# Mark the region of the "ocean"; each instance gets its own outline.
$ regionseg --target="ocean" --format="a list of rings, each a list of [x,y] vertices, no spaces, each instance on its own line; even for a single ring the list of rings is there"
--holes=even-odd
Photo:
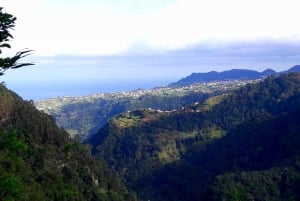
[[[152,88],[166,86],[175,80],[120,80],[98,81],[93,80],[91,81],[77,81],[59,82],[55,81],[51,82],[10,82],[5,84],[9,89],[15,92],[19,95],[26,100],[39,100],[56,97],[69,96],[82,96],[94,94],[98,93],[121,92],[134,90],[139,89],[150,89]]]

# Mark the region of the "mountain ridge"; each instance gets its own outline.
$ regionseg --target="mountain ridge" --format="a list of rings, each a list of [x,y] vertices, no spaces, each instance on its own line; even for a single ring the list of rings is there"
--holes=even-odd
[[[187,77],[183,78],[176,82],[169,84],[169,86],[185,86],[197,83],[208,82],[237,79],[243,80],[247,79],[245,80],[261,79],[271,75],[276,75],[284,73],[295,72],[300,72],[300,65],[296,65],[285,71],[277,72],[275,70],[271,69],[267,69],[261,72],[253,70],[243,69],[233,69],[219,72],[215,71],[211,71],[206,73],[193,73]]]

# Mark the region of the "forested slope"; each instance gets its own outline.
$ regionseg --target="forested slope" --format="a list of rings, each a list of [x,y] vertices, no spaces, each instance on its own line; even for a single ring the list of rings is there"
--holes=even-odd
[[[53,118],[46,114],[35,109],[32,102],[23,101],[18,95],[8,90],[1,83],[0,88],[0,200],[33,200],[37,201],[56,200],[84,201],[99,200],[135,200],[134,195],[128,192],[117,176],[112,173],[102,159],[97,159],[90,154],[89,148],[71,140],[69,134],[57,127]]]
[[[89,141],[93,146],[94,153],[104,157],[110,166],[116,170],[130,187],[136,191],[141,198],[155,200],[271,200],[296,200],[300,197],[296,190],[299,185],[299,157],[300,135],[299,131],[300,85],[300,74],[284,74],[278,77],[270,77],[258,84],[250,84],[226,95],[217,96],[207,100],[204,104],[195,104],[174,112],[162,112],[154,110],[139,110],[123,114],[113,119]]]

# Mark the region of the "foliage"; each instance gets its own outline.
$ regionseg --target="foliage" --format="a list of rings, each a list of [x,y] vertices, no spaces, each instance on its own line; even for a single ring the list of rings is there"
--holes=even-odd
[[[0,188],[0,200],[34,200],[38,201],[57,200],[83,201],[96,200],[135,200],[134,194],[130,193],[117,177],[109,170],[105,162],[101,159],[97,159],[90,154],[90,148],[75,141],[70,140],[70,136],[63,130],[57,127],[53,118],[46,114],[38,111],[31,102],[24,101],[18,96],[12,92],[8,91],[4,86],[0,85]]]
[[[14,38],[13,37],[10,32],[14,27],[15,25],[16,17],[3,11],[3,7],[0,7],[0,55],[2,53],[2,49],[1,48],[9,48],[11,47],[9,43],[10,39]],[[33,50],[29,50],[25,49],[16,53],[17,54],[11,57],[1,58],[0,59],[0,75],[3,75],[6,70],[10,69],[14,69],[26,66],[33,65],[32,63],[19,63],[19,60],[31,54]]]

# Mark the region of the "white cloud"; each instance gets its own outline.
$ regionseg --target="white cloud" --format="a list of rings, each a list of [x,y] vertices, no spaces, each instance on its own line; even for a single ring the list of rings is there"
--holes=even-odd
[[[217,0],[204,1],[194,0],[188,0],[182,1],[176,4],[172,5],[163,10],[157,18],[158,25],[154,28],[153,36],[151,39],[150,44],[173,47],[181,47],[198,42],[205,42],[209,41],[222,42],[241,40],[272,39],[287,38],[291,38],[295,37],[300,38],[300,29],[297,24],[300,14],[297,10],[298,1],[270,1],[266,0],[262,1],[254,0],[250,1],[230,0],[225,1]]]
[[[29,0],[25,1],[9,0],[4,0],[3,5],[8,11],[18,17],[17,25],[13,45],[16,49],[28,48],[36,50],[36,55],[77,54],[110,54],[117,53],[138,47],[162,50],[169,49],[183,48],[197,43],[212,44],[226,43],[232,41],[236,41],[264,39],[300,39],[300,29],[298,22],[300,15],[297,9],[299,3],[295,0],[259,0],[246,1],[234,0],[212,0],[208,1],[202,0],[188,0],[168,1],[164,5],[158,1],[140,1],[137,5],[135,0],[101,1],[92,0],[88,1],[79,0],[75,1],[66,0],[62,1],[54,0]],[[152,9],[141,9],[146,6]]]

